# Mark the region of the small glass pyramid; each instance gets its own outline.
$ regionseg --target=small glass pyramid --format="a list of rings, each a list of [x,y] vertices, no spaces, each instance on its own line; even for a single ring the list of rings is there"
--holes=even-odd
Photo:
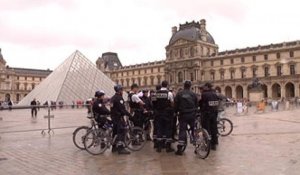
[[[114,95],[114,91],[113,86],[116,84],[102,72],[89,60],[81,53],[78,51],[76,51],[70,56],[59,66],[44,80],[33,90],[24,98],[20,101],[18,105],[23,106],[30,105],[30,103],[35,97],[42,105],[47,101],[52,101],[57,103],[62,102],[66,105],[70,105],[77,101],[85,101],[89,98],[94,96],[95,91],[100,90],[105,90],[106,95],[110,97]]]

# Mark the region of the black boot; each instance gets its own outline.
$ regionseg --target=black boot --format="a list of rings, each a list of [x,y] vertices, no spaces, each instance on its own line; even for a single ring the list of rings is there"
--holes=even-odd
[[[175,154],[178,155],[182,156],[183,154],[183,146],[181,145],[177,145],[177,152],[176,150]]]
[[[214,144],[212,145],[211,146],[211,150],[216,151],[217,150],[217,146],[218,145]]]
[[[130,154],[130,152],[126,150],[123,146],[119,146],[121,147],[118,147],[118,154],[121,155],[119,154],[124,154],[125,155]]]
[[[153,148],[156,149],[158,144],[157,145],[157,140],[155,140],[157,139],[153,140],[154,145]]]
[[[117,147],[118,146],[114,145],[112,147],[112,153],[114,153],[118,151]]]
[[[160,153],[162,149],[162,141],[156,141],[156,152]]]
[[[171,147],[171,143],[169,142],[167,142],[166,145],[166,152],[169,153],[170,152],[174,152],[175,150]]]

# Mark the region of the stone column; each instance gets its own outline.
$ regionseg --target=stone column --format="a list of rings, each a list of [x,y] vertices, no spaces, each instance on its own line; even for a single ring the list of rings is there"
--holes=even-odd
[[[286,97],[285,88],[284,84],[279,85],[281,86],[281,97],[287,98]]]
[[[232,86],[232,96],[235,100],[236,98],[236,87],[234,86]]]
[[[299,83],[296,83],[294,84],[295,88],[295,97],[299,97],[300,96],[299,92],[300,94]]]
[[[220,86],[221,90],[221,94],[225,95],[225,86],[220,85],[222,86]]]
[[[248,90],[247,86],[243,86],[243,98],[247,98],[248,99],[249,98],[248,94]]]
[[[267,85],[267,90],[268,98],[272,98],[272,86],[271,85]]]

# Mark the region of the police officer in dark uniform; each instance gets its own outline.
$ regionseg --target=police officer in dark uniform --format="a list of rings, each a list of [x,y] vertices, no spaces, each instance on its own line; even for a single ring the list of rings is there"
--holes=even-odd
[[[92,105],[92,110],[95,118],[100,128],[101,127],[104,125],[107,119],[105,115],[109,115],[110,113],[110,112],[106,107],[104,101],[105,92],[103,91],[96,91],[95,94],[95,98],[96,98]]]
[[[162,147],[163,149],[164,139],[165,139],[166,152],[172,152],[175,150],[171,147],[172,137],[172,131],[173,111],[172,107],[174,106],[174,98],[172,93],[167,89],[168,85],[168,81],[163,81],[162,84],[162,88],[156,92],[156,106],[157,114],[156,118],[157,126],[157,146],[156,150],[157,152],[161,152]]]
[[[218,138],[217,119],[218,113],[219,99],[211,83],[206,83],[203,88],[202,94],[201,95],[201,99],[199,103],[202,115],[202,124],[203,128],[205,128],[211,136],[212,140],[211,141],[211,148],[212,150],[216,150],[216,146],[218,145]]]
[[[133,113],[133,118],[132,118],[134,125],[139,127],[143,128],[144,118],[144,114],[143,116],[144,110],[144,103],[138,95],[138,90],[139,86],[136,84],[132,84],[131,86],[131,90],[128,96],[129,104],[130,108],[130,112]]]
[[[140,97],[144,104],[144,108],[145,110],[143,115],[144,117],[144,129],[146,132],[147,136],[147,140],[150,141],[151,141],[150,133],[151,129],[151,125],[150,120],[153,120],[153,112],[152,112],[153,110],[150,98],[148,93],[150,92],[146,89],[143,89],[142,91],[143,95],[144,96]]]
[[[185,81],[184,86],[184,90],[181,91],[177,93],[175,100],[175,112],[179,112],[179,139],[177,147],[176,155],[183,155],[183,148],[187,143],[187,133],[186,133],[188,125],[189,125],[192,130],[192,136],[193,134],[196,113],[198,102],[198,101],[197,97],[195,93],[191,91],[191,87],[192,85],[191,81]]]
[[[131,117],[131,114],[126,110],[125,106],[125,102],[122,95],[123,95],[123,87],[120,85],[116,85],[115,87],[114,85],[115,94],[111,99],[111,116],[113,123],[114,128],[113,129],[113,136],[117,135],[117,144],[114,148],[113,146],[113,152],[116,151],[116,147],[119,154],[130,154],[130,152],[125,149],[125,143],[124,145],[125,137],[125,128],[126,122],[124,118],[125,115]]]
[[[151,103],[153,110],[153,114],[154,118],[153,123],[153,138],[154,148],[156,149],[158,144],[157,143],[157,130],[158,126],[157,121],[157,113],[158,115],[157,107],[157,103],[156,92],[161,89],[161,85],[160,84],[156,86],[156,90],[151,93],[150,94]]]

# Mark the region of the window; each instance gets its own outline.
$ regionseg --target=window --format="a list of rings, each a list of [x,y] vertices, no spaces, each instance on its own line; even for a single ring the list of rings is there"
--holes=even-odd
[[[294,52],[292,51],[289,52],[290,57],[294,57]]]
[[[183,49],[180,49],[180,57],[183,58]]]
[[[230,62],[232,63],[230,64],[234,64],[234,60],[232,58]]]
[[[256,71],[257,73],[257,68],[253,68],[252,71],[253,77],[256,77],[257,76]]]
[[[280,65],[278,66],[277,67],[277,76],[281,76],[282,74],[281,69],[281,65]]]
[[[161,82],[161,76],[157,76],[158,83],[160,84]]]
[[[243,56],[241,59],[242,64],[243,63],[245,62],[245,58]]]
[[[40,81],[42,81],[42,77],[40,77]]]
[[[183,74],[184,73],[180,72],[178,74],[178,81],[179,83],[183,82]]]
[[[264,56],[264,60],[267,61],[268,59],[268,55],[266,53]]]
[[[190,49],[190,53],[191,57],[194,57],[194,48],[192,46]]]
[[[279,59],[280,59],[281,55],[279,52],[276,54],[276,58]]]
[[[17,76],[17,80],[19,80],[19,76]]]
[[[27,80],[27,77],[25,77],[25,80]]]
[[[204,72],[201,72],[201,80],[204,80]]]
[[[192,73],[190,73],[190,80],[193,81],[194,81],[194,74]]]
[[[224,80],[224,71],[222,71],[220,72],[221,78],[221,80]]]
[[[211,66],[214,66],[214,62],[212,60],[211,62]]]
[[[7,75],[7,79],[11,78],[9,77],[11,76]]]
[[[230,73],[231,79],[234,79],[234,72],[235,74],[234,70],[231,70]]]
[[[256,56],[253,56],[252,58],[253,62],[256,62]]]
[[[241,69],[241,78],[245,78],[245,69]]]
[[[290,65],[290,75],[295,75],[296,74],[295,71],[295,65]]]
[[[215,80],[215,72],[211,72],[211,80]]]
[[[222,59],[221,61],[220,59],[220,65],[223,65],[224,64]]]
[[[153,68],[151,68],[151,73],[153,73]]]
[[[269,67],[265,67],[264,69],[264,73],[265,77],[268,77],[270,75],[269,72]]]
[[[170,77],[170,83],[173,83],[173,75],[171,73],[169,77]]]
[[[154,85],[154,77],[150,77],[151,79],[151,85]]]

